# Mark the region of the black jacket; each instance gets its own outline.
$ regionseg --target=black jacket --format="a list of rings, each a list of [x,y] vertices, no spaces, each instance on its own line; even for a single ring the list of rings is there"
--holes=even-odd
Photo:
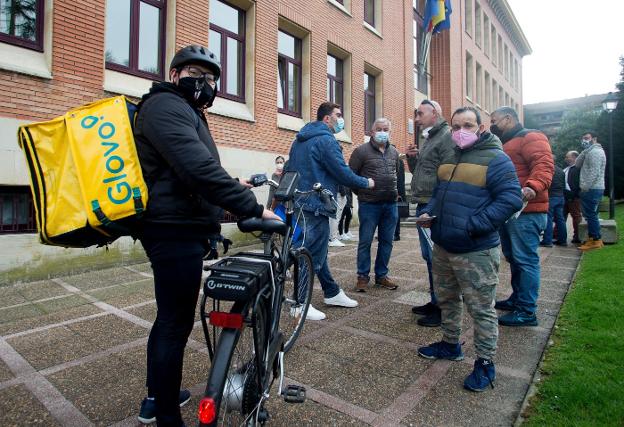
[[[172,83],[154,83],[149,93],[143,96],[136,119],[134,132],[137,149],[143,173],[149,192],[149,198],[144,217],[142,232],[146,235],[173,233],[178,236],[186,235],[199,237],[213,233],[218,229],[222,208],[240,216],[262,216],[263,206],[257,203],[254,194],[229,175],[220,164],[220,158],[203,113],[191,106]]]
[[[571,190],[564,190],[564,195],[567,201],[571,201],[579,197],[580,191],[580,169],[574,165],[569,167],[567,174],[567,183]]]
[[[354,172],[358,175],[372,178],[375,183],[375,187],[371,189],[358,189],[353,191],[358,195],[358,201],[375,203],[382,202],[396,202],[397,198],[397,173],[399,161],[399,153],[393,145],[387,143],[384,152],[375,146],[372,141],[359,146],[353,151],[349,160],[349,165]]]
[[[563,197],[565,188],[565,176],[564,171],[560,167],[555,165],[554,170],[553,178],[551,184],[549,188],[549,197]]]

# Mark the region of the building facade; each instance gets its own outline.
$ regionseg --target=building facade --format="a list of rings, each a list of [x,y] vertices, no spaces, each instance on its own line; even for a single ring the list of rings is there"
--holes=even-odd
[[[287,154],[298,129],[315,118],[316,107],[327,99],[342,104],[346,127],[338,136],[347,158],[353,149],[367,140],[367,131],[376,117],[388,117],[392,122],[392,141],[401,150],[414,139],[413,109],[427,96],[440,101],[447,116],[460,105],[475,105],[486,113],[498,105],[521,106],[521,57],[531,51],[505,0],[452,0],[451,30],[434,36],[428,65],[420,70],[417,59],[423,32],[424,0],[261,0],[128,0],[119,2],[52,0],[21,0],[5,3],[0,10],[0,235],[3,246],[24,247],[30,254],[37,246],[28,177],[24,158],[17,144],[16,131],[20,124],[51,119],[71,108],[120,93],[136,98],[147,92],[153,80],[168,80],[167,66],[178,48],[192,43],[206,45],[221,59],[223,70],[217,99],[207,115],[225,167],[234,177],[272,171],[274,156]],[[261,201],[266,200],[266,191],[256,193]]]

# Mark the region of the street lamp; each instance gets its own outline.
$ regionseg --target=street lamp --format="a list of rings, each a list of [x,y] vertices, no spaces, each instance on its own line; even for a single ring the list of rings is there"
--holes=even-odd
[[[617,108],[619,97],[612,92],[609,92],[607,97],[602,102],[603,110],[607,112],[609,117],[609,199],[609,219],[614,219],[615,210],[614,197],[614,167],[613,146],[612,123],[612,112]]]

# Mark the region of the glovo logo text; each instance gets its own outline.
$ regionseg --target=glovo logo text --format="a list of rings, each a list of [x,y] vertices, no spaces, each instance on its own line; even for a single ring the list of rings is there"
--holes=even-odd
[[[132,192],[130,184],[126,181],[127,175],[124,171],[125,164],[123,158],[115,153],[121,145],[111,139],[115,136],[116,130],[115,126],[112,122],[104,121],[104,116],[98,117],[90,115],[85,117],[81,121],[81,127],[85,129],[97,129],[98,135],[100,140],[100,144],[103,148],[103,162],[108,176],[103,179],[102,183],[107,186],[107,196],[110,201],[115,204],[122,204],[126,202],[131,198]]]

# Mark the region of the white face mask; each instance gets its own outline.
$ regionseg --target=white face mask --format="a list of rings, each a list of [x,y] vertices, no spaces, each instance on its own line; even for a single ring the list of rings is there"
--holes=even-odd
[[[278,171],[282,171],[284,167],[284,164],[282,163],[277,163],[276,166],[276,170]]]
[[[424,129],[423,128],[422,135],[424,138],[428,138],[429,134],[429,130],[433,127],[432,126],[428,127]]]

